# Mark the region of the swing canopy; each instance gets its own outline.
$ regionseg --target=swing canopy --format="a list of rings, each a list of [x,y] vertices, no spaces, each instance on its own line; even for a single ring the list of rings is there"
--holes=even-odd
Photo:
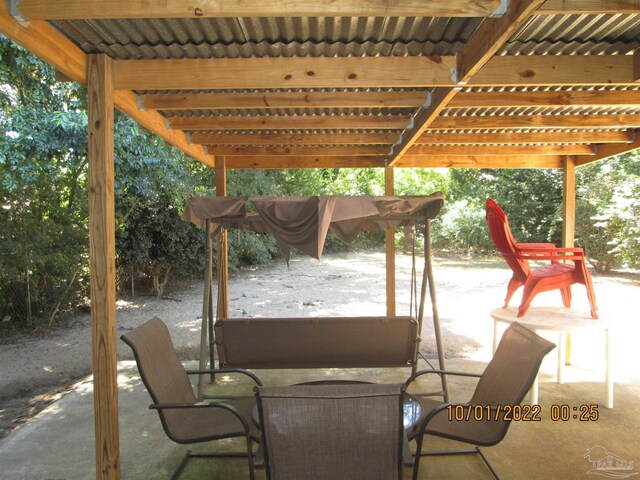
[[[362,231],[380,228],[394,228],[418,223],[436,217],[444,203],[444,194],[438,192],[427,196],[306,196],[284,197],[258,196],[220,197],[190,197],[181,219],[201,225],[210,220],[213,233],[221,227],[245,229],[261,233],[269,233],[274,236],[288,262],[291,246],[315,259],[320,259],[327,234],[330,232],[348,244]]]

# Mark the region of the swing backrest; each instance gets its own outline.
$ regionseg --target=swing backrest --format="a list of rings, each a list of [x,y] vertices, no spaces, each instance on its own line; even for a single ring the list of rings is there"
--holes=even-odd
[[[418,323],[413,317],[325,317],[319,318],[231,318],[216,322],[215,327],[216,343],[221,367],[240,368],[313,368],[392,367],[413,366],[417,360],[418,346]]]

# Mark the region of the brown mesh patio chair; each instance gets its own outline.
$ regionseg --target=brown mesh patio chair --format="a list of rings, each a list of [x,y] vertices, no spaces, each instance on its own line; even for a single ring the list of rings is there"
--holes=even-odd
[[[480,377],[474,393],[469,403],[459,404],[444,403],[413,394],[420,402],[423,408],[423,417],[414,430],[408,432],[409,439],[416,439],[416,448],[413,479],[417,480],[421,456],[461,454],[479,454],[495,478],[498,479],[497,474],[478,447],[496,445],[504,438],[510,425],[511,417],[507,415],[510,407],[519,405],[530,388],[536,377],[543,357],[556,346],[515,321],[506,329],[495,353],[492,359],[482,374],[433,370],[423,370],[410,377],[405,386],[409,386],[418,376],[430,373],[474,377]],[[423,441],[425,434],[454,440],[474,445],[474,449],[443,451],[432,451],[422,452]],[[457,404],[462,413],[456,417],[450,413],[455,410]],[[526,413],[527,409],[520,409],[521,413]]]
[[[172,480],[178,477],[191,457],[248,457],[250,479],[254,480],[254,470],[252,448],[252,440],[259,440],[259,432],[251,419],[251,412],[255,405],[255,398],[251,396],[225,400],[225,402],[198,402],[187,374],[198,374],[214,372],[227,373],[242,373],[248,375],[260,386],[260,381],[254,374],[238,369],[222,369],[187,372],[180,361],[175,350],[167,327],[159,318],[155,317],[124,335],[120,337],[133,351],[141,378],[153,401],[149,408],[157,410],[164,430],[169,438],[178,443],[187,444],[204,442],[235,437],[244,437],[246,442],[246,452],[232,453],[195,453],[188,451],[171,477]]]
[[[267,476],[269,480],[392,480],[402,479],[402,447],[405,436],[402,418],[402,385],[356,384],[338,385],[305,385],[281,387],[256,387]]]

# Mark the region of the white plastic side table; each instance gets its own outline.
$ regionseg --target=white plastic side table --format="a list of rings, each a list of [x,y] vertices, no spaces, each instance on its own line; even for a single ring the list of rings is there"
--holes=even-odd
[[[516,321],[529,329],[536,331],[558,331],[558,354],[557,383],[563,383],[563,371],[566,359],[566,353],[565,349],[567,333],[575,330],[586,329],[604,330],[606,375],[605,379],[606,399],[605,408],[613,408],[613,382],[611,372],[611,365],[610,326],[607,321],[593,319],[586,313],[560,307],[530,307],[524,317],[520,318],[517,317],[518,308],[513,307],[507,308],[498,308],[491,311],[491,315],[494,321],[493,352],[495,352],[498,342],[498,322],[509,324]],[[538,376],[531,387],[531,404],[538,404]]]

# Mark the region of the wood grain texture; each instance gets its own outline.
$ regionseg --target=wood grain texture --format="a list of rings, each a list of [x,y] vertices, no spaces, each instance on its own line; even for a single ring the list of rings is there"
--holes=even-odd
[[[592,162],[609,158],[613,156],[620,155],[640,148],[640,132],[634,132],[634,138],[632,142],[625,144],[607,144],[599,145],[596,154],[592,156],[576,156],[576,166],[581,166]]]
[[[410,156],[455,156],[462,155],[485,156],[537,155],[592,155],[595,153],[593,147],[584,144],[568,145],[553,144],[553,145],[458,145],[414,145],[408,149],[405,155]]]
[[[640,105],[640,91],[636,90],[594,90],[587,90],[583,91],[540,91],[530,92],[526,91],[514,92],[503,92],[499,91],[489,92],[459,92],[446,108],[494,108],[517,107],[547,107],[570,106],[592,106],[597,107],[626,106],[631,107]]]
[[[227,93],[223,92],[215,93],[160,93],[139,95],[143,108],[162,110],[177,110],[258,109],[305,108],[404,108],[417,107],[424,103],[427,93],[419,90],[410,90],[406,91],[386,91],[382,92],[370,91],[306,92],[255,92]]]
[[[640,13],[640,0],[547,0],[539,9],[536,13],[541,15],[570,14],[587,14],[591,13],[598,14],[635,14]]]
[[[238,156],[236,157],[227,157],[226,164],[228,169],[291,169],[314,168],[375,168],[384,167],[384,157],[364,156],[301,156],[297,157],[293,156],[267,156],[257,157],[253,156],[243,157]]]
[[[96,479],[120,479],[117,372],[116,357],[116,330],[115,241],[114,184],[114,154],[113,135],[114,113],[111,61],[106,55],[93,55],[88,57],[88,108],[89,142],[88,154],[89,164],[89,207],[91,311],[92,323],[94,406],[96,463]]]
[[[562,231],[562,247],[574,247],[576,212],[576,169],[575,158],[572,156],[566,156],[563,163],[563,182]]]
[[[458,54],[456,58],[458,82],[465,84],[489,61],[508,40],[530,17],[545,0],[510,0],[505,14],[497,18],[487,18],[475,29]]]
[[[630,143],[632,139],[630,134],[624,131],[583,131],[561,132],[556,131],[489,133],[438,133],[427,130],[416,140],[415,144],[443,145],[460,144],[476,145],[481,144],[503,144],[508,145],[537,144],[595,143]]]
[[[578,127],[583,128],[635,128],[640,127],[640,114],[614,114],[610,115],[531,115],[509,116],[448,116],[440,117],[431,124],[431,128],[436,129],[495,129],[532,128],[574,128]]]
[[[356,115],[279,115],[277,116],[227,116],[175,117],[170,120],[170,125],[172,129],[191,130],[290,130],[315,129],[402,129],[409,123],[409,116],[403,115],[370,116]]]
[[[385,231],[385,254],[386,260],[385,265],[386,277],[385,275],[386,297],[386,315],[393,318],[396,314],[396,287],[395,264],[395,229],[388,227]],[[395,196],[394,179],[394,169],[388,166],[385,170],[385,196]]]
[[[563,156],[499,156],[495,157],[485,156],[476,156],[468,155],[466,156],[419,157],[411,156],[405,156],[398,162],[397,167],[402,168],[518,168],[561,168],[563,164]]]
[[[183,59],[135,60],[116,60],[114,78],[116,88],[139,90],[276,89],[299,88],[332,88],[455,87],[451,72],[456,66],[456,57],[399,56],[395,57],[330,57]],[[515,56],[495,56],[488,60],[468,83],[473,86],[508,86],[565,85],[569,86],[608,85],[634,85],[634,60],[632,55],[519,55]]]
[[[190,133],[190,142],[206,145],[319,145],[325,144],[330,145],[355,145],[360,144],[375,145],[380,144],[389,145],[396,141],[400,132],[351,133],[277,133],[253,132],[255,133]]]
[[[339,57],[241,58],[133,60],[116,60],[115,83],[117,88],[148,90],[251,89],[324,88],[350,88],[417,87],[438,84],[451,84],[451,70],[455,65],[455,57],[429,57],[423,56],[397,57]]]
[[[19,7],[21,14],[28,19],[67,19],[170,18],[252,17],[279,17],[284,15],[292,17],[327,16],[353,16],[357,17],[392,16],[466,17],[489,16],[500,6],[500,0],[449,0],[445,2],[438,0],[366,0],[343,2],[332,0],[263,0],[259,2],[243,0],[165,0],[161,1],[137,0],[20,0]]]
[[[227,230],[222,230],[217,235],[218,291],[217,319],[224,319],[229,318],[229,290],[228,286],[229,282],[228,269],[228,245]],[[216,185],[216,196],[227,196],[227,173],[226,160],[224,156],[215,156]]]
[[[367,155],[382,156],[388,153],[389,147],[383,145],[377,146],[360,146],[356,145],[344,146],[318,146],[314,145],[306,146],[268,145],[270,146],[213,146],[207,147],[207,152],[211,155],[222,155],[230,157],[237,156],[257,156],[272,155],[295,156],[334,156],[338,155],[345,156],[360,156]]]

